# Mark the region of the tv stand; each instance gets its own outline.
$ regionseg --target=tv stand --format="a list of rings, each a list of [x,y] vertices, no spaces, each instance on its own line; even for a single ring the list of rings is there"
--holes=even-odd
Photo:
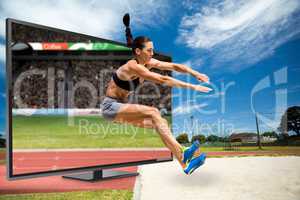
[[[140,174],[137,172],[118,171],[101,169],[100,170],[96,170],[84,173],[62,176],[64,178],[73,179],[83,181],[87,181],[92,182],[97,181],[101,181],[109,179],[123,178],[127,177],[136,176]]]

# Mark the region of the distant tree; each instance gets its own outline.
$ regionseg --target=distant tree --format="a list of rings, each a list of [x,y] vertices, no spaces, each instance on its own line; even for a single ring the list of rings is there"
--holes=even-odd
[[[229,136],[225,136],[223,137],[219,137],[219,141],[222,142],[229,142],[230,141]]]
[[[215,135],[209,135],[206,139],[206,141],[211,142],[215,142],[220,141],[220,137],[219,137]]]
[[[177,142],[181,144],[184,144],[189,143],[188,134],[184,133],[181,134],[176,137]]]
[[[298,106],[292,106],[294,107],[289,107],[284,114],[281,119],[280,125],[279,125],[278,129],[282,134],[286,134],[290,131],[294,131],[297,135],[298,136],[300,136],[300,107]]]
[[[264,132],[262,135],[262,136],[267,137],[273,137],[278,138],[279,137],[277,133],[274,131],[270,131],[272,132]]]
[[[278,133],[278,142],[282,143],[280,144],[283,145],[288,145],[289,134],[288,136],[288,134],[284,134],[280,133],[279,135]]]
[[[198,134],[200,135],[196,135],[192,137],[192,142],[196,141],[197,139],[201,144],[205,143],[206,139],[204,135]]]

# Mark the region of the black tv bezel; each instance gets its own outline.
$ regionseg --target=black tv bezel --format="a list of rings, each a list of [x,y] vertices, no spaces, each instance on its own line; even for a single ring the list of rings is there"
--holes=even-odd
[[[62,175],[82,172],[103,169],[109,169],[126,167],[139,165],[150,164],[173,161],[173,155],[170,151],[170,158],[153,159],[145,160],[130,162],[118,163],[103,165],[99,165],[73,168],[48,171],[36,172],[13,175],[13,161],[12,128],[12,87],[11,83],[12,71],[12,66],[11,58],[12,60],[11,48],[10,44],[12,40],[11,36],[12,32],[12,23],[15,23],[34,27],[63,33],[76,34],[80,36],[85,37],[96,40],[101,40],[105,42],[113,43],[119,45],[126,46],[125,43],[109,40],[74,32],[47,26],[24,21],[10,18],[7,18],[6,21],[6,95],[6,134],[6,150],[6,158],[7,160],[6,165],[7,171],[6,175],[8,180],[17,180],[33,178],[49,176]],[[157,52],[155,54],[163,55]]]

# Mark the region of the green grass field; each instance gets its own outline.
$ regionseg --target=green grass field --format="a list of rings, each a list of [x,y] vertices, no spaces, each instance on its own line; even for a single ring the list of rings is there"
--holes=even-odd
[[[60,200],[74,200],[91,199],[112,200],[131,200],[133,196],[133,192],[126,190],[100,190],[102,191],[97,191],[77,192],[55,193],[44,193],[17,195],[2,195],[0,196],[0,200],[42,200],[40,199],[47,200],[53,200],[51,199]]]
[[[6,156],[6,149],[2,148],[0,148],[0,155],[2,155]],[[0,158],[0,165],[3,165],[7,162],[6,161]]]
[[[74,125],[72,126],[68,125],[68,118],[64,116],[14,116],[12,121],[13,127],[13,149],[54,149],[61,148],[59,149],[68,148],[66,149],[75,148],[126,148],[157,147],[165,147],[155,130],[151,129],[135,127],[131,125],[112,123],[101,117],[95,116],[86,116],[74,117]],[[171,121],[171,116],[165,119],[167,119],[170,125]]]
[[[290,155],[296,156],[300,156],[300,147],[296,146],[269,146],[265,147],[262,147],[262,149],[260,149],[257,147],[239,147],[237,152],[256,152],[258,153],[254,155],[252,154],[240,156],[240,157],[249,156],[292,156]],[[201,151],[206,152],[228,152],[230,151],[225,151],[223,147],[201,147]],[[214,157],[225,157],[223,156],[211,156]]]
[[[261,150],[257,147],[239,147],[239,151],[262,151],[262,152],[267,151],[272,151],[291,152],[300,152],[300,147],[286,146],[269,146],[267,147],[262,147],[262,149]],[[223,151],[225,151],[223,147],[201,147],[201,151],[202,150],[206,152]]]

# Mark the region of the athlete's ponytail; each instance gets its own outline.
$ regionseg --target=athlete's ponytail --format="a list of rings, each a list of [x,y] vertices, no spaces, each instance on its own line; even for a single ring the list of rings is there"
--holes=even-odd
[[[130,17],[128,13],[126,13],[123,18],[123,24],[125,25],[126,29],[126,37],[127,45],[128,47],[132,47],[133,39],[131,32],[130,25]]]
[[[135,49],[140,48],[138,49],[143,49],[144,47],[144,43],[147,42],[151,41],[151,39],[147,37],[143,36],[139,36],[134,39],[131,33],[130,24],[130,17],[128,13],[126,13],[123,18],[123,22],[126,28],[126,36],[127,46],[133,49],[132,50],[133,54],[135,54]]]

